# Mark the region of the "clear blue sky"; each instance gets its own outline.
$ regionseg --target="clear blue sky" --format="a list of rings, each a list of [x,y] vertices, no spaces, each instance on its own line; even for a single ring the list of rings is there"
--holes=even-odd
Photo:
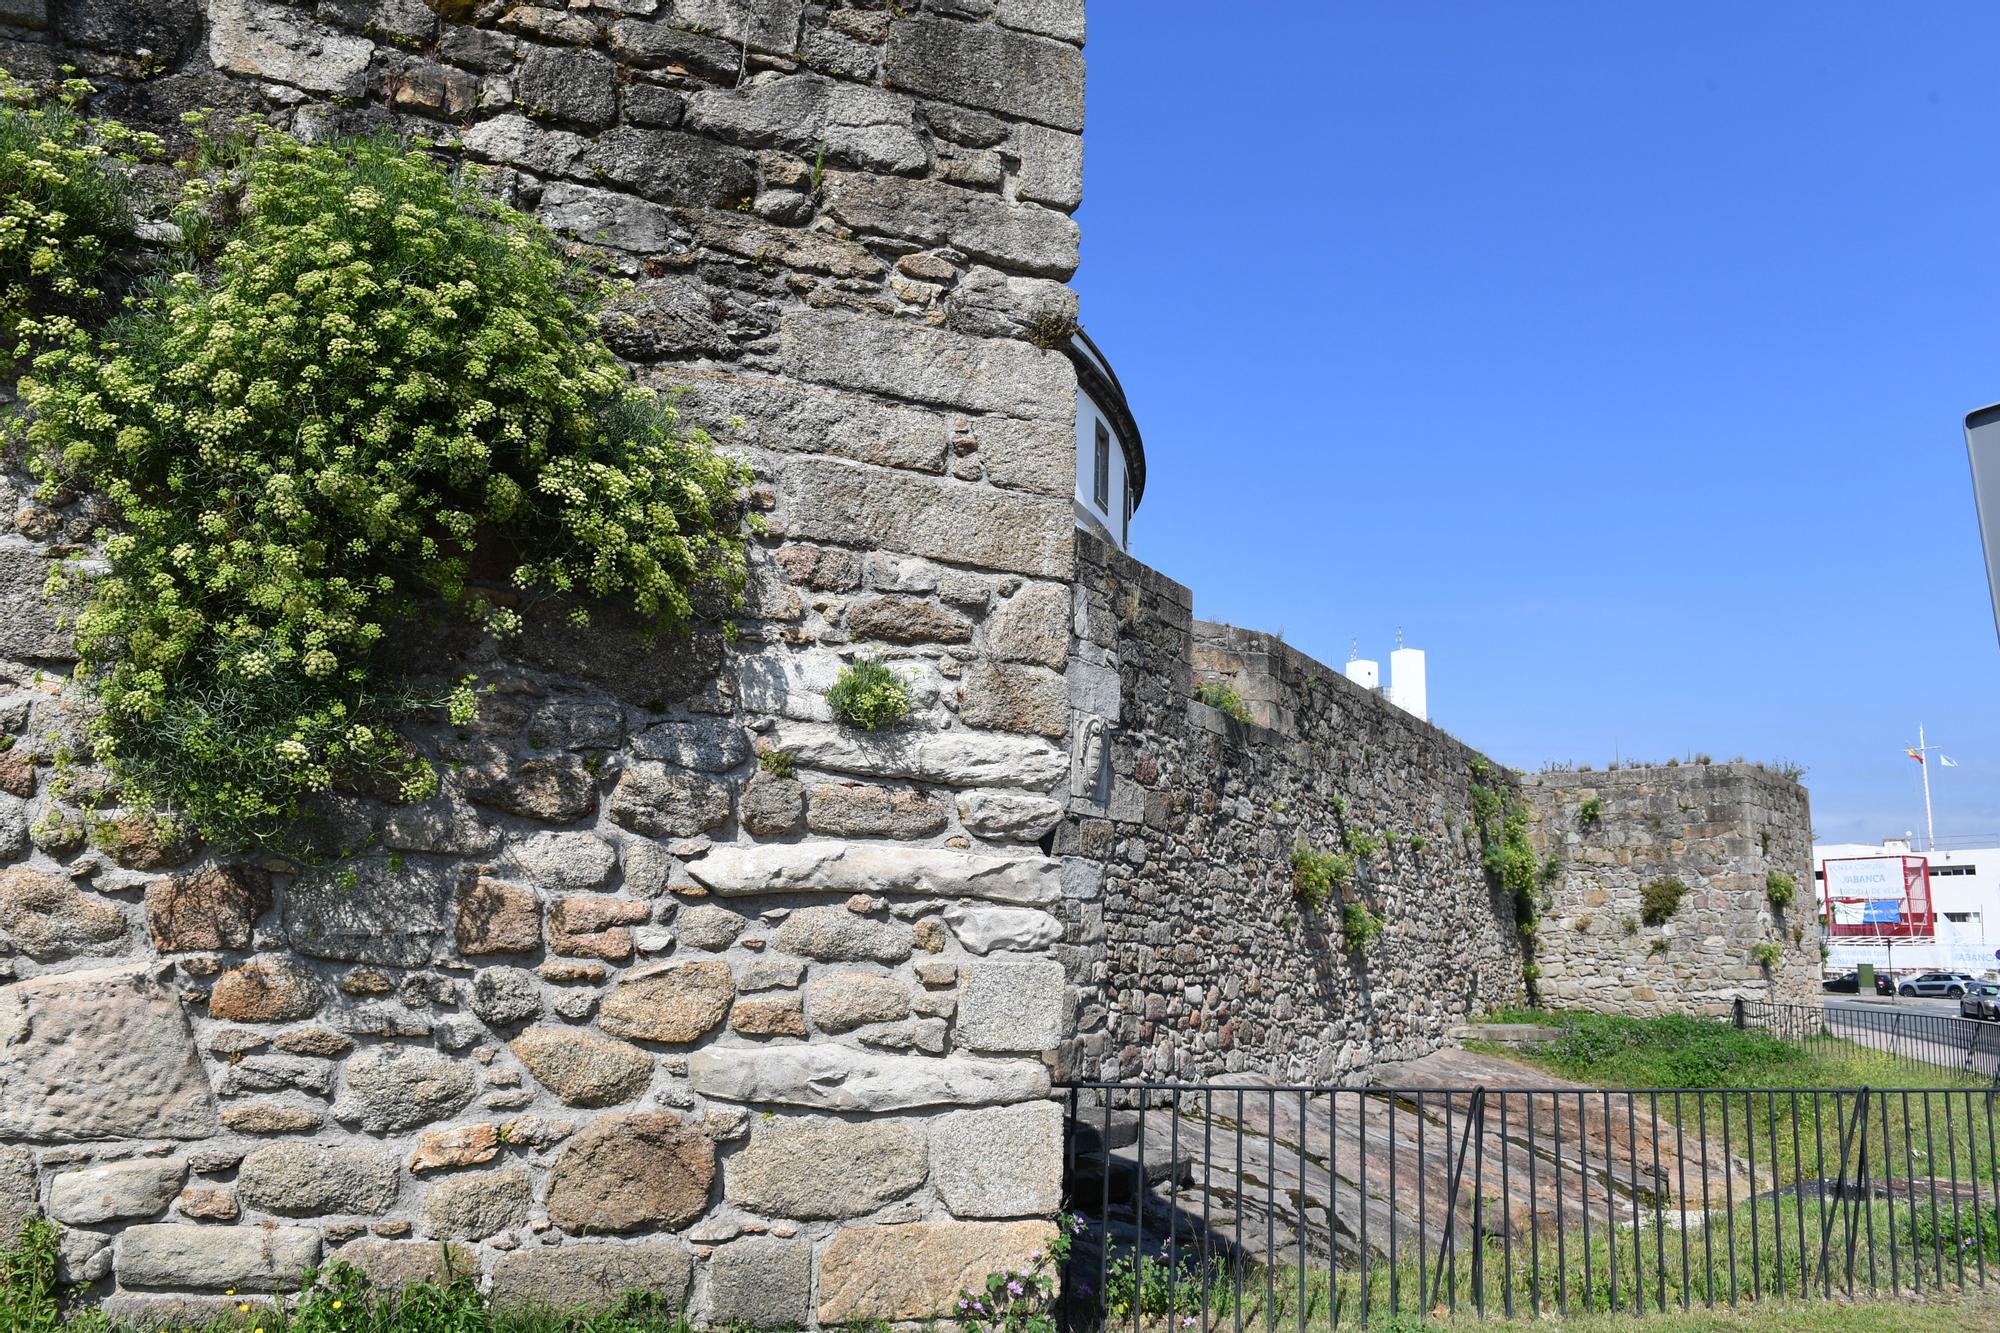
[[[1903,753],[1921,721],[1960,767],[1933,771],[1939,837],[2000,834],[2000,656],[1986,594],[1960,428],[1965,410],[2000,398],[2000,11],[1990,0],[1721,0],[1517,2],[1091,0],[1082,294],[1083,321],[1114,360],[1147,439],[1150,483],[1134,527],[1134,554],[1194,588],[1198,615],[1271,631],[1328,663],[1388,654],[1397,625],[1429,653],[1432,710],[1442,726],[1514,767],[1707,753],[1804,763],[1820,837],[1868,839],[1923,826],[1916,767]]]

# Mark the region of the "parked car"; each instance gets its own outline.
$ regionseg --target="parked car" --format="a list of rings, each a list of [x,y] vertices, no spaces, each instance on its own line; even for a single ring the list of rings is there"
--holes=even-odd
[[[1859,989],[1859,972],[1854,971],[1823,981],[1823,990],[1828,993],[1845,994],[1857,994]],[[1886,972],[1876,971],[1874,979],[1874,990],[1876,994],[1886,996],[1894,994],[1892,979]]]
[[[1961,1015],[1968,1018],[1987,1020],[2000,1020],[2000,983],[1980,981],[1969,985],[1959,1004]]]
[[[1970,986],[1977,984],[1977,979],[1969,974],[1958,972],[1927,972],[1905,980],[1898,985],[1897,993],[1903,997],[1940,996],[1956,999],[1962,997]]]

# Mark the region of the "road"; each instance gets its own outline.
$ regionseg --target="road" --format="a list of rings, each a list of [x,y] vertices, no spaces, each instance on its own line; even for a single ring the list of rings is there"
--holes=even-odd
[[[1950,1070],[1966,1069],[1966,1048],[1976,1034],[1995,1038],[1990,1047],[1974,1053],[1972,1071],[1991,1077],[2000,1066],[2000,1025],[1982,1024],[1975,1028],[1958,1014],[1958,1001],[1949,999],[1827,996],[1825,1002],[1826,1032],[1869,1047]]]

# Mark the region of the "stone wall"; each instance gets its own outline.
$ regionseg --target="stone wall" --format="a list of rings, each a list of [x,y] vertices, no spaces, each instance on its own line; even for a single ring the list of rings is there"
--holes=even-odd
[[[1073,318],[1082,107],[1081,0],[969,0],[890,7],[873,0],[471,0],[20,0],[0,6],[0,65],[33,79],[69,62],[101,85],[100,109],[169,133],[198,105],[257,116],[306,136],[386,127],[492,165],[497,188],[633,284],[606,330],[648,382],[694,386],[685,407],[753,465],[765,517],[739,642],[649,646],[614,624],[577,636],[552,615],[509,643],[451,640],[417,646],[426,669],[475,672],[492,688],[474,725],[414,737],[444,767],[444,793],[416,809],[342,793],[320,813],[356,858],[317,870],[156,843],[140,822],[80,808],[97,775],[51,768],[59,751],[84,760],[64,636],[38,598],[47,560],[87,537],[87,520],[8,489],[0,561],[0,1052],[0,1224],[39,1206],[64,1225],[65,1274],[124,1313],[170,1314],[292,1284],[308,1263],[345,1257],[388,1283],[433,1269],[445,1239],[499,1296],[573,1302],[648,1287],[710,1321],[789,1326],[939,1314],[960,1286],[1042,1244],[1058,1192],[1060,1125],[1048,1065],[1068,1026],[1062,967],[1052,959],[1060,864],[1039,845],[1062,816],[1075,382],[1067,360],[1036,345]],[[875,650],[912,681],[916,716],[893,736],[873,739],[833,723],[824,695],[845,660]],[[758,746],[790,755],[793,776],[759,771]]]
[[[1477,753],[1270,636],[1193,620],[1189,590],[1085,534],[1077,537],[1076,641],[1068,678],[1080,721],[1069,817],[1061,834],[1071,899],[1063,957],[1083,995],[1068,1065],[1084,1078],[1196,1079],[1244,1069],[1297,1080],[1348,1080],[1380,1062],[1419,1057],[1443,1045],[1454,1023],[1522,997],[1523,959],[1511,903],[1485,875],[1469,804]],[[1362,861],[1350,894],[1385,915],[1384,932],[1361,951],[1343,944],[1339,902],[1316,914],[1295,896],[1289,855],[1300,838],[1321,850],[1339,849],[1345,831],[1381,839],[1383,851]],[[1200,681],[1227,683],[1245,699],[1253,720],[1241,723],[1194,699]]]
[[[1805,791],[1797,782],[1760,765],[1739,762],[1537,774],[1523,780],[1541,845],[1558,855],[1559,867],[1536,942],[1541,992],[1553,1006],[1633,1014],[1677,1012],[1725,1013],[1736,996],[1795,1004],[1820,1004],[1821,930],[1813,911],[1810,815]],[[1643,886],[1660,879],[1677,879],[1689,892],[1663,925],[1642,922]],[[1766,878],[1772,870],[1791,876],[1797,897],[1780,911],[1767,902]],[[1775,964],[1764,968],[1751,952],[1765,942],[1783,950]]]

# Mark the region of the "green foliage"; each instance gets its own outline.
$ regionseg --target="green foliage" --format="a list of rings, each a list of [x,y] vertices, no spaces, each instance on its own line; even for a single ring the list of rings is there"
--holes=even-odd
[[[1302,839],[1296,842],[1290,857],[1294,890],[1300,901],[1313,910],[1323,910],[1331,900],[1335,890],[1352,882],[1356,864],[1352,857],[1337,853],[1317,851]]]
[[[1641,890],[1641,906],[1640,919],[1645,925],[1656,926],[1664,924],[1672,917],[1689,891],[1686,885],[1674,878],[1665,877],[1648,882]]]
[[[1666,957],[1670,951],[1672,941],[1666,936],[1655,937],[1649,944],[1648,949],[1650,955],[1660,957]]]
[[[1781,911],[1794,901],[1796,894],[1796,882],[1793,877],[1782,871],[1773,870],[1767,873],[1766,883],[1767,899],[1774,909]]]
[[[1751,949],[1751,956],[1762,968],[1769,969],[1775,966],[1782,958],[1782,948],[1779,943],[1767,940],[1756,943]]]
[[[1600,798],[1593,796],[1583,800],[1579,810],[1579,824],[1586,828],[1597,826],[1602,822],[1603,812],[1602,802]]]
[[[1382,932],[1386,921],[1384,915],[1361,902],[1352,902],[1345,905],[1342,912],[1342,936],[1347,949],[1352,952],[1361,951]]]
[[[222,211],[243,218],[205,268],[181,271],[141,293],[95,338],[65,319],[42,322],[50,342],[21,384],[29,459],[49,495],[71,488],[102,493],[116,521],[102,577],[72,580],[81,671],[102,705],[94,739],[133,803],[145,804],[227,846],[277,843],[305,797],[344,780],[426,796],[436,777],[394,731],[398,716],[439,710],[469,721],[472,695],[414,691],[396,676],[388,651],[397,627],[435,606],[458,611],[502,635],[523,624],[516,602],[561,599],[580,628],[591,600],[620,601],[648,632],[681,631],[708,606],[734,603],[744,580],[739,494],[749,474],[678,423],[671,404],[632,383],[593,321],[603,290],[566,261],[540,223],[481,194],[468,179],[387,138],[312,147],[272,133],[241,147],[214,146],[240,157],[241,198]],[[178,216],[208,215],[235,186],[193,176]],[[504,578],[505,590],[475,585],[475,551]]]
[[[1365,863],[1381,853],[1384,845],[1382,839],[1371,834],[1355,832],[1345,832],[1344,837],[1345,847],[1360,861]]]
[[[760,771],[776,778],[789,778],[793,776],[796,766],[796,759],[790,752],[773,748],[760,747],[757,752],[757,760]]]
[[[1055,1233],[1045,1249],[1030,1252],[1027,1268],[990,1273],[980,1287],[962,1290],[956,1304],[956,1318],[966,1333],[1054,1333],[1057,1278],[1070,1252],[1074,1234],[1082,1227],[1081,1218],[1065,1212],[1058,1215]]]
[[[1662,1015],[1643,1019],[1611,1014],[1573,1013],[1561,1015],[1562,1036],[1535,1049],[1536,1061],[1564,1075],[1589,1081],[1632,1079],[1628,1087],[1730,1087],[1743,1078],[1757,1080],[1757,1086],[1781,1083],[1808,1058],[1802,1049],[1759,1029],[1737,1029],[1730,1022],[1684,1015]]]
[[[448,1253],[445,1279],[418,1283],[396,1292],[373,1288],[359,1270],[340,1262],[302,1273],[297,1295],[240,1299],[236,1311],[202,1323],[173,1325],[187,1333],[247,1333],[260,1327],[268,1333],[689,1333],[689,1324],[662,1297],[639,1291],[628,1292],[605,1312],[555,1311],[537,1307],[493,1308],[478,1288],[476,1274],[451,1274]],[[0,1327],[12,1333],[126,1333],[134,1326],[114,1322],[87,1308],[66,1309],[56,1281],[59,1231],[53,1224],[37,1219],[27,1222],[17,1247],[0,1252]]]
[[[50,1333],[62,1327],[60,1292],[57,1282],[60,1230],[53,1224],[40,1218],[31,1218],[24,1224],[16,1245],[0,1251],[0,1327],[18,1333]]]
[[[1407,846],[1412,854],[1418,854],[1423,852],[1427,845],[1427,837],[1421,833],[1410,834],[1407,840]]]
[[[1197,697],[1199,701],[1222,712],[1240,722],[1250,722],[1251,716],[1247,704],[1236,690],[1226,684],[1215,681],[1203,681],[1197,687]]]
[[[1208,1255],[1205,1263],[1183,1252],[1174,1266],[1150,1255],[1140,1255],[1136,1262],[1129,1253],[1110,1260],[1106,1270],[1102,1297],[1108,1328],[1130,1323],[1134,1312],[1151,1319],[1200,1311],[1203,1307],[1203,1293],[1207,1291],[1210,1316],[1231,1314],[1240,1302],[1237,1279],[1222,1256]]]
[[[9,366],[24,350],[22,321],[59,312],[78,312],[103,295],[96,283],[114,248],[131,236],[134,227],[124,178],[112,163],[155,155],[159,140],[108,121],[89,122],[79,110],[92,89],[86,81],[69,79],[44,95],[0,72],[0,369]]]
[[[1991,1206],[1975,1208],[1966,1200],[1955,1208],[1926,1203],[1920,1209],[1914,1200],[1910,1203],[1913,1215],[1903,1219],[1905,1240],[1911,1240],[1917,1252],[1925,1254],[1943,1253],[1972,1260],[1980,1255],[1989,1260],[2000,1259],[2000,1209]]]
[[[898,723],[910,714],[911,704],[907,685],[903,678],[877,658],[867,656],[842,669],[828,695],[828,702],[836,716],[849,723],[870,731]]]

